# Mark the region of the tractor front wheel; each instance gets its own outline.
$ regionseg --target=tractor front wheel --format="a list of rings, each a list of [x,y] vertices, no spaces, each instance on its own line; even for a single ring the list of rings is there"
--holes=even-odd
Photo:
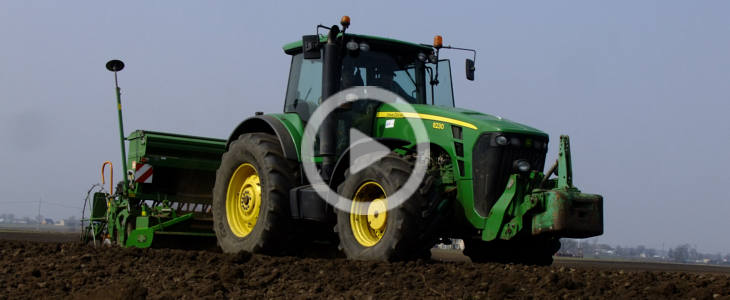
[[[430,257],[430,248],[436,243],[434,237],[425,233],[430,219],[424,216],[424,209],[430,204],[440,200],[441,193],[439,193],[435,178],[427,173],[419,189],[399,206],[388,210],[388,195],[394,194],[407,180],[413,169],[413,159],[392,153],[355,174],[350,174],[347,170],[345,179],[338,189],[338,194],[352,200],[349,211],[337,211],[337,223],[335,228],[340,240],[340,248],[348,258],[359,260],[380,260],[384,261],[405,260]]]

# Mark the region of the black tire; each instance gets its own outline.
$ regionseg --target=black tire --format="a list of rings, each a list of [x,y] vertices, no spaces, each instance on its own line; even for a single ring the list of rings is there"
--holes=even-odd
[[[435,244],[436,240],[433,234],[426,234],[425,230],[430,227],[433,216],[427,213],[429,207],[435,206],[441,199],[437,177],[428,172],[419,189],[412,196],[399,206],[387,212],[385,229],[382,237],[376,244],[368,247],[364,246],[355,238],[350,220],[350,211],[343,211],[337,210],[337,223],[335,228],[340,240],[340,247],[348,259],[391,261],[419,259],[428,259],[430,255],[430,248]],[[338,193],[346,198],[352,199],[360,186],[368,182],[375,182],[383,188],[386,195],[393,194],[406,182],[414,167],[413,158],[408,158],[392,153],[355,174],[350,174],[346,171],[346,178],[338,188]]]
[[[224,252],[233,253],[244,251],[255,253],[280,254],[284,249],[290,219],[289,208],[289,191],[298,181],[298,169],[296,165],[284,157],[279,141],[275,136],[263,133],[248,133],[242,135],[235,141],[231,143],[227,152],[223,154],[221,164],[216,174],[216,179],[213,192],[213,201],[212,205],[214,228],[218,243]],[[253,165],[259,176],[261,189],[261,202],[256,222],[251,232],[243,237],[236,236],[230,228],[226,212],[226,200],[228,185],[235,170],[241,165],[247,163]]]
[[[483,263],[490,262],[532,265],[548,266],[552,264],[553,260],[553,255],[560,249],[560,243],[557,238],[549,237],[525,237],[527,238],[506,241],[502,240],[487,242],[479,240],[465,240],[465,249],[463,253],[476,263]]]

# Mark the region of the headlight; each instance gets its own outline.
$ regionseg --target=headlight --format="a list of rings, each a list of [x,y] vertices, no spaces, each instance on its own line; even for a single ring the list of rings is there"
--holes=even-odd
[[[360,45],[356,42],[352,40],[351,40],[346,44],[346,48],[351,51],[355,51],[359,49]]]
[[[370,46],[368,44],[363,42],[359,44],[360,51],[367,52],[370,50]]]
[[[530,171],[530,169],[531,167],[529,162],[523,159],[518,160],[514,161],[513,166],[515,170],[524,173]]]
[[[497,145],[503,146],[507,145],[508,141],[508,139],[504,136],[498,136],[495,139],[495,143],[496,141]]]

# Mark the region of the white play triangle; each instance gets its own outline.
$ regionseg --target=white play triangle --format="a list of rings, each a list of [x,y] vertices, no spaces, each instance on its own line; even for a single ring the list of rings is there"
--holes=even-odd
[[[354,174],[366,168],[371,164],[377,161],[391,152],[389,148],[366,135],[357,129],[351,128],[349,133],[350,135],[350,173]]]

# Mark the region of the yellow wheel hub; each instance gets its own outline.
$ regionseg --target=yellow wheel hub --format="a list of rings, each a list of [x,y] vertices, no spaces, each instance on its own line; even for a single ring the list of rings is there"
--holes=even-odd
[[[381,198],[379,198],[372,201],[368,207],[367,221],[372,228],[376,230],[381,230],[384,228],[386,219],[386,209],[387,211],[385,200]]]
[[[361,185],[357,190],[353,199],[350,214],[350,222],[353,234],[358,243],[366,247],[371,247],[377,244],[382,238],[387,227],[387,201],[385,192],[382,186],[375,182],[369,181]]]
[[[234,172],[229,182],[226,198],[226,214],[228,223],[231,230],[237,237],[244,237],[251,233],[257,222],[259,215],[261,203],[261,191],[260,180],[257,171],[254,166],[248,163],[243,163]]]

